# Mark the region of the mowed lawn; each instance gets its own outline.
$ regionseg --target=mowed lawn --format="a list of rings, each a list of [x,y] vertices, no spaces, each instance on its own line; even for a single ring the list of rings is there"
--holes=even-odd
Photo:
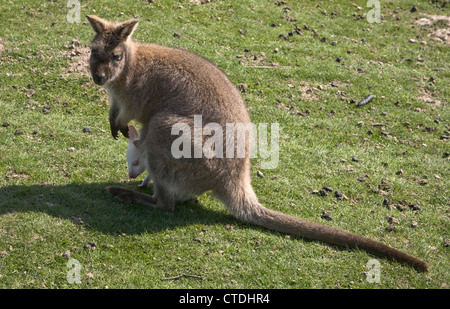
[[[386,1],[367,7],[367,1],[218,0],[204,1],[0,1],[0,29],[0,288],[253,288],[257,289],[354,288],[448,288],[450,283],[449,249],[450,163],[449,62],[449,38],[450,18],[445,1]],[[143,206],[119,202],[105,192],[105,186],[116,185],[136,189],[143,178],[129,180],[125,156],[128,140],[111,138],[108,119],[109,102],[105,91],[93,83],[88,69],[89,45],[94,33],[85,18],[86,13],[117,21],[140,20],[133,39],[188,49],[208,59],[224,71],[241,91],[254,124],[279,124],[278,160],[273,169],[262,169],[267,158],[252,158],[252,183],[261,203],[267,207],[309,220],[341,228],[383,242],[427,261],[432,269],[424,273],[402,264],[366,253],[271,231],[239,222],[208,192],[191,201],[178,205],[174,213],[166,213]],[[358,107],[359,102],[371,94],[374,99]],[[151,186],[140,191],[152,193]],[[382,15],[376,20],[376,9]]]

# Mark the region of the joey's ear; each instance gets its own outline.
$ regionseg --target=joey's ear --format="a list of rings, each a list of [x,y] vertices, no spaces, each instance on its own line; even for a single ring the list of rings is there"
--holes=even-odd
[[[94,15],[86,15],[86,16],[92,27],[95,32],[99,34],[102,33],[105,29],[107,22],[104,20]]]
[[[128,131],[129,135],[129,139],[132,140],[138,139],[139,135],[136,128],[134,127],[136,126],[130,125],[129,124]]]
[[[130,20],[128,21],[127,21],[118,25],[114,30],[114,34],[121,40],[125,41],[131,36],[137,25],[138,21],[139,20]]]

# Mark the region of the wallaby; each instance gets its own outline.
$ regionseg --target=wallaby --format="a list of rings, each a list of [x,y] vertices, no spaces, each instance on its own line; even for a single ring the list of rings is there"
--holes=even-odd
[[[202,123],[216,123],[223,128],[229,123],[250,124],[250,118],[239,91],[221,70],[205,59],[186,50],[151,44],[141,44],[130,39],[138,21],[132,20],[121,23],[113,23],[94,16],[87,16],[95,34],[91,47],[90,68],[94,83],[104,86],[111,100],[109,119],[112,136],[117,139],[119,130],[128,137],[128,122],[135,120],[142,124],[139,146],[153,181],[153,195],[116,186],[107,187],[107,191],[121,201],[138,203],[173,212],[176,202],[191,199],[209,190],[222,201],[233,215],[244,222],[281,232],[352,248],[359,248],[383,257],[389,257],[413,266],[420,270],[426,270],[430,267],[426,262],[383,244],[343,230],[325,225],[307,221],[265,208],[259,202],[251,185],[249,139],[245,139],[245,157],[234,156],[193,157],[185,156],[176,159],[172,152],[172,145],[180,136],[172,134],[174,127],[181,123],[189,125],[191,137],[189,141],[193,149],[201,149],[205,133],[200,140],[195,138],[194,116],[202,115]]]
[[[128,128],[129,137],[128,138],[128,146],[127,150],[126,155],[128,166],[129,177],[133,179],[138,177],[139,175],[147,169],[146,164],[145,156],[143,155],[143,151],[141,151],[139,143],[139,134],[137,130],[133,125],[129,125]],[[138,187],[143,188],[147,187],[149,182],[151,181],[151,177],[148,173],[143,181]]]

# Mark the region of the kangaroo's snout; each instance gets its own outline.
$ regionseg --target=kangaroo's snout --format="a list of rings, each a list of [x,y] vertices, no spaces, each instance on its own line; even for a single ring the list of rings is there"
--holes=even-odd
[[[106,80],[106,75],[103,71],[103,73],[93,73],[92,75],[93,79],[96,84],[100,85],[104,84],[104,83]]]

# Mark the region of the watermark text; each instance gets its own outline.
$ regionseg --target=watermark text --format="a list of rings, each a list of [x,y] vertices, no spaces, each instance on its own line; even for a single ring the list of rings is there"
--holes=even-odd
[[[264,159],[261,163],[261,168],[266,169],[273,169],[277,167],[279,159],[279,133],[280,127],[278,123],[272,123],[270,126],[270,142],[268,137],[269,129],[269,124],[265,123],[261,123],[257,125],[252,123],[226,123],[224,127],[218,123],[208,123],[203,125],[201,115],[195,115],[193,127],[186,123],[180,122],[172,126],[171,131],[171,135],[178,135],[171,145],[171,152],[173,157],[177,159],[184,158],[245,158],[250,151],[250,158],[259,158]]]
[[[370,283],[380,283],[381,266],[379,261],[376,259],[372,259],[367,262],[366,267],[370,271],[366,272],[366,281]]]
[[[372,8],[368,13],[367,16],[367,21],[370,23],[381,23],[381,5],[379,0],[368,0],[367,5],[365,6]]]
[[[70,24],[77,23],[81,23],[81,4],[79,0],[68,0],[67,4],[67,8],[69,8],[70,9],[67,14],[66,18],[67,22],[72,23]]]

